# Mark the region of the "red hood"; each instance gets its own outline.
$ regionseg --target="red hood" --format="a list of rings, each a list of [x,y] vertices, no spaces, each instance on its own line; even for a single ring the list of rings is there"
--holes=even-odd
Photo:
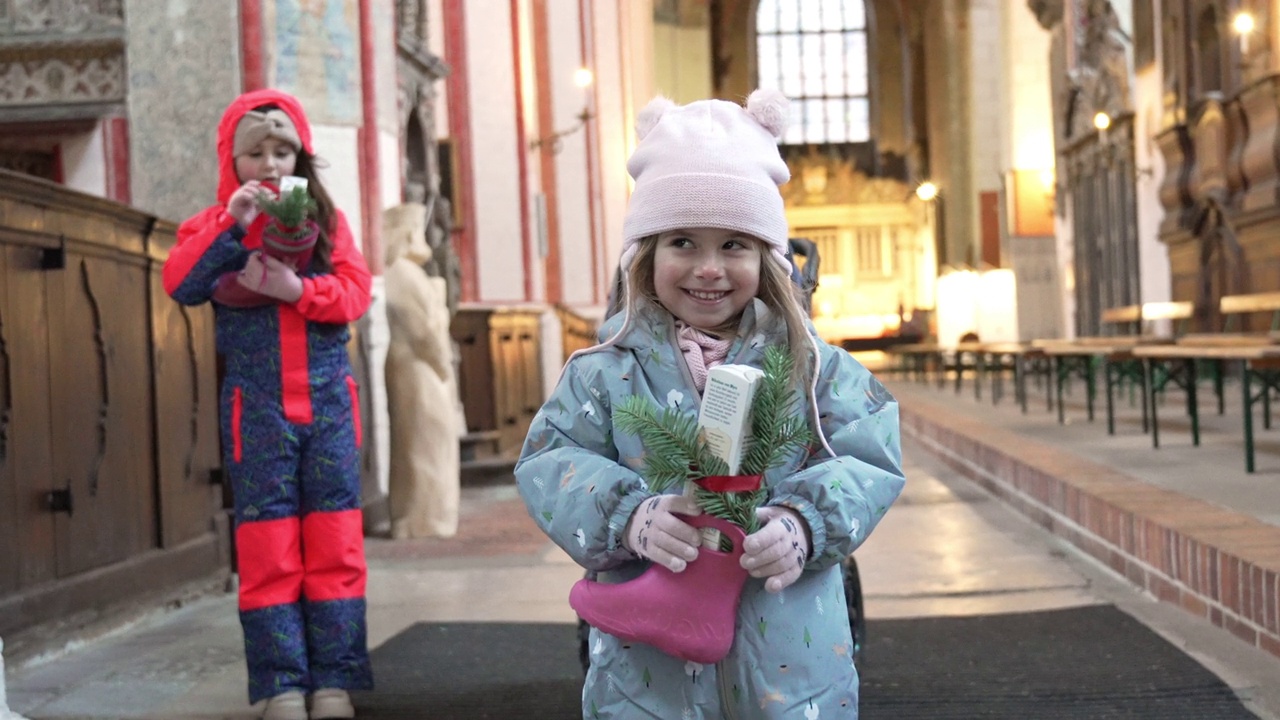
[[[218,127],[217,146],[219,165],[219,181],[216,200],[224,207],[230,196],[240,185],[234,167],[234,158],[232,154],[235,129],[241,118],[249,111],[262,105],[274,105],[284,111],[294,123],[304,151],[310,155],[314,154],[311,141],[311,129],[299,101],[291,95],[277,90],[263,89],[244,93],[232,102],[223,115]]]

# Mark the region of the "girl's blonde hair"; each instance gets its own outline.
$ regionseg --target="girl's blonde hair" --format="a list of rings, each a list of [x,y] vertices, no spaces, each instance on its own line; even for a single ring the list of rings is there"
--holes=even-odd
[[[757,295],[771,311],[781,316],[787,329],[787,342],[793,361],[793,375],[796,382],[807,389],[811,384],[816,349],[809,336],[798,290],[786,271],[770,257],[763,243],[757,240],[755,244],[760,260],[760,281]],[[654,260],[659,236],[653,235],[639,240],[636,254],[627,273],[625,287],[624,311],[629,313],[635,310],[634,298],[643,298],[661,307],[654,283]],[[701,328],[724,337],[731,337],[736,333],[740,317],[734,317],[718,328]]]

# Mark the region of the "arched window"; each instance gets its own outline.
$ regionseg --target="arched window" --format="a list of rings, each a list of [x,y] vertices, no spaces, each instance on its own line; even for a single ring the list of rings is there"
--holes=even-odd
[[[778,89],[793,101],[791,123],[783,142],[788,144],[862,142],[870,137],[868,86],[866,17],[864,0],[760,0],[757,12],[757,62],[759,87]]]

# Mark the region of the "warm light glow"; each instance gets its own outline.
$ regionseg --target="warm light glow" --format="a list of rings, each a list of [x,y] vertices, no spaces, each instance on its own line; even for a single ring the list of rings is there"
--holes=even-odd
[[[1040,180],[1045,190],[1053,190],[1055,186],[1055,171],[1051,168],[1046,168],[1040,171]]]
[[[594,81],[594,74],[589,68],[583,67],[576,70],[574,76],[574,81],[577,86],[584,88],[590,86]]]
[[[917,197],[921,200],[926,202],[934,200],[939,195],[938,187],[932,181],[926,181],[918,185],[915,192]]]
[[[1094,115],[1093,122],[1094,126],[1099,130],[1104,130],[1108,129],[1111,123],[1111,118],[1106,112],[1099,112]]]
[[[1253,32],[1255,28],[1255,21],[1252,15],[1247,12],[1240,12],[1235,15],[1232,22],[1232,27],[1237,34],[1244,35]]]

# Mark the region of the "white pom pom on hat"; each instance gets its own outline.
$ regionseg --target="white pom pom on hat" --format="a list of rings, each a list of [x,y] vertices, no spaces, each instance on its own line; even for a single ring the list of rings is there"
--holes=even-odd
[[[777,90],[758,89],[749,96],[746,107],[724,100],[703,100],[680,106],[665,97],[656,97],[636,116],[636,131],[639,142],[627,166],[635,184],[624,221],[624,236],[620,268],[628,269],[640,239],[666,231],[686,228],[713,227],[742,233],[765,241],[773,258],[789,272],[791,264],[786,260],[788,231],[783,202],[778,186],[788,181],[791,175],[776,146],[787,126],[789,101]]]

